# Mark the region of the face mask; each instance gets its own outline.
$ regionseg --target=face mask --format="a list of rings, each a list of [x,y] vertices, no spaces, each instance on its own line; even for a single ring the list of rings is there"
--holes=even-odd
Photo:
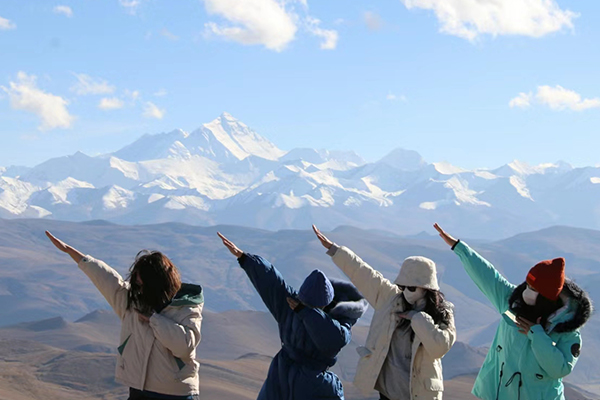
[[[523,291],[522,296],[525,303],[526,304],[530,306],[534,306],[536,304],[536,300],[538,295],[539,294],[528,287]]]
[[[419,300],[425,297],[425,289],[421,288],[417,288],[416,287],[414,291],[409,291],[407,287],[403,292],[404,296],[406,300],[409,304],[413,305]]]

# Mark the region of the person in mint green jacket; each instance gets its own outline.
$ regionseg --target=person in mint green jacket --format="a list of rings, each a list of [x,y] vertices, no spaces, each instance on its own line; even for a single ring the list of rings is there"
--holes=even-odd
[[[592,305],[587,293],[572,281],[564,278],[565,260],[561,258],[543,261],[535,265],[527,274],[526,281],[517,286],[507,281],[489,262],[463,242],[452,237],[435,224],[435,228],[443,239],[460,258],[466,271],[478,287],[501,315],[501,320],[491,347],[476,380],[472,393],[477,397],[484,400],[565,400],[562,379],[572,371],[580,356],[582,341],[579,330],[589,318],[592,312]]]

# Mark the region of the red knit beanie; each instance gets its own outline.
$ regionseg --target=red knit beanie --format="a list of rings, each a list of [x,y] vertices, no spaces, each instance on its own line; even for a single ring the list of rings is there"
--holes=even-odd
[[[552,260],[547,260],[540,262],[530,269],[526,279],[527,283],[545,298],[554,301],[558,299],[563,287],[565,279],[565,258],[557,258]]]

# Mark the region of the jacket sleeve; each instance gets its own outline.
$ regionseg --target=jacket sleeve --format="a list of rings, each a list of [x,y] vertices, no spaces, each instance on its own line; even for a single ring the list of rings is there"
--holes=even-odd
[[[491,302],[498,311],[501,314],[508,310],[509,306],[508,301],[516,286],[506,280],[494,267],[491,263],[469,247],[466,243],[460,241],[454,246],[454,251],[459,257],[467,273],[482,292]]]
[[[332,258],[333,262],[344,272],[367,301],[376,309],[380,308],[388,302],[390,298],[400,293],[399,288],[387,279],[379,272],[374,269],[365,262],[351,250],[343,246],[337,248]]]
[[[120,274],[115,270],[102,261],[95,259],[88,255],[83,258],[77,265],[88,277],[100,292],[120,319],[123,319],[127,308],[127,302],[129,287],[129,283],[123,280]]]
[[[319,350],[325,353],[336,354],[342,348],[351,341],[351,330],[347,324],[340,324],[337,320],[333,319],[320,310],[308,307],[304,307],[298,314],[309,335]]]
[[[570,374],[578,360],[582,341],[579,331],[564,333],[555,345],[552,339],[548,336],[541,325],[533,325],[528,333],[534,355],[542,369],[547,373],[550,378],[557,379],[562,378]]]
[[[290,308],[287,302],[287,297],[293,297],[293,290],[285,282],[283,278],[277,269],[265,259],[259,256],[245,253],[239,260],[241,266],[244,270],[266,306],[277,321],[280,322],[287,313],[293,312]]]
[[[449,325],[442,324],[440,325],[435,324],[431,316],[424,312],[418,312],[412,317],[411,326],[416,335],[419,339],[428,353],[435,358],[442,358],[452,347],[456,339],[456,329],[454,325],[454,319],[453,314],[450,310],[450,321]]]
[[[169,318],[158,313],[153,314],[149,322],[156,339],[176,357],[183,359],[190,359],[201,340],[201,331],[202,313],[203,304],[191,308],[190,312],[181,322],[177,322]]]

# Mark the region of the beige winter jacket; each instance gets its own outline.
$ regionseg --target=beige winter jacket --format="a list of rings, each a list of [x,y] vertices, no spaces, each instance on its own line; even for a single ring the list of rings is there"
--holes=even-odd
[[[105,263],[86,255],[78,264],[80,269],[88,276],[110,305],[121,320],[120,345],[118,349],[116,372],[116,381],[129,387],[168,395],[185,396],[199,393],[198,363],[195,359],[196,348],[201,339],[201,327],[203,303],[202,289],[200,286],[185,284],[175,298],[165,309],[151,317],[149,323],[141,322],[136,311],[127,309],[127,296],[130,286],[117,272]]]
[[[332,258],[334,262],[350,279],[375,310],[365,346],[357,350],[361,356],[357,369],[354,384],[366,395],[373,390],[388,353],[393,333],[396,328],[396,313],[403,311],[400,288],[385,278],[349,249],[343,246],[338,248]],[[418,312],[412,317],[411,324],[415,337],[412,346],[412,350],[410,387],[412,400],[430,399],[437,400],[442,398],[443,380],[441,358],[450,350],[456,338],[453,314],[449,325],[436,325],[431,317],[423,312]]]

